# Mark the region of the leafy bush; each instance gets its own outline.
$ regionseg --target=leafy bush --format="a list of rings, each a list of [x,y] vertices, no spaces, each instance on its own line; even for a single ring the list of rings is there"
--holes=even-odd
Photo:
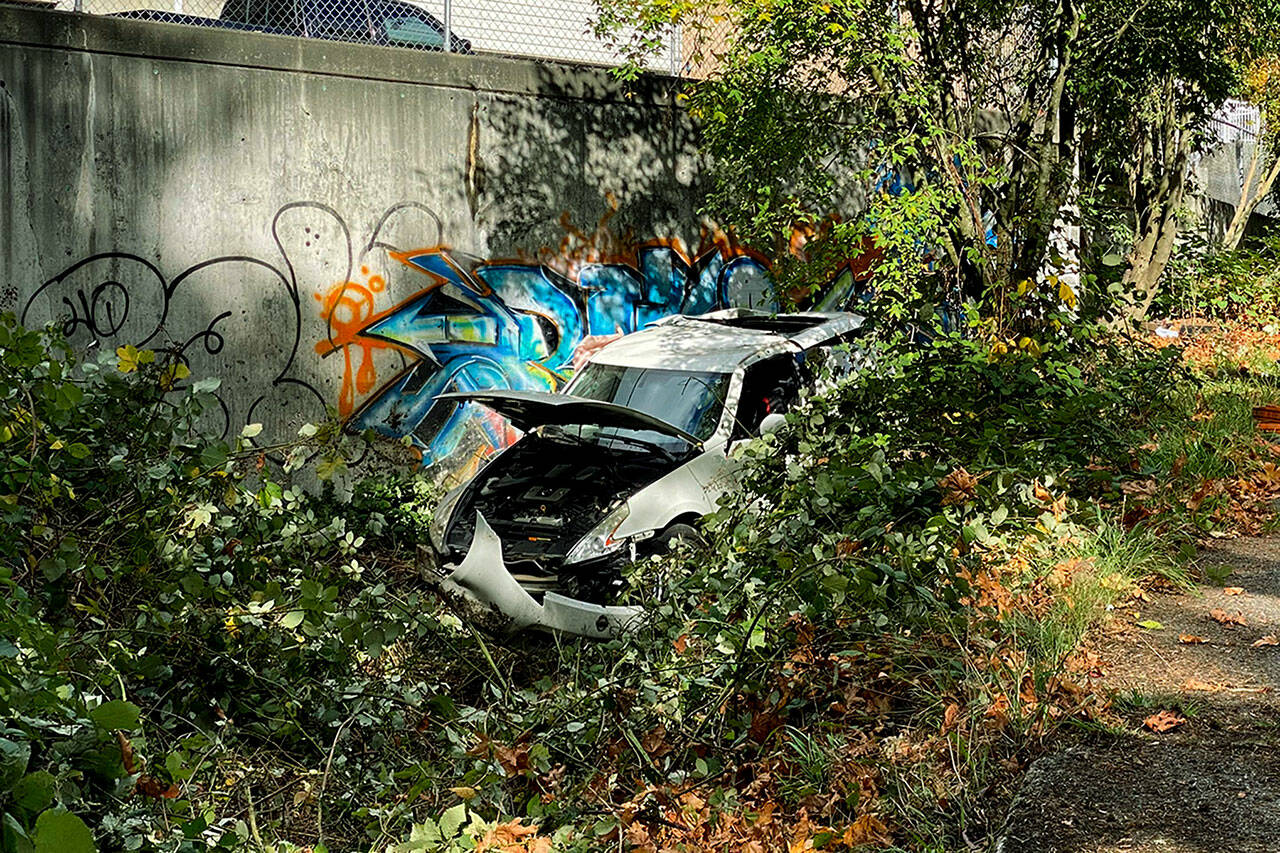
[[[1262,325],[1280,322],[1280,238],[1265,238],[1255,245],[1229,251],[1215,250],[1193,241],[1188,242],[1175,257],[1168,271],[1166,286],[1155,304],[1157,316],[1180,317],[1203,317]]]
[[[253,809],[250,791],[240,791],[229,756],[291,755],[289,774],[310,777],[305,767],[327,757],[321,782],[347,786],[349,774],[393,773],[332,752],[339,733],[355,731],[374,745],[428,699],[423,682],[401,683],[385,653],[404,637],[442,630],[417,591],[387,589],[409,566],[362,554],[366,535],[387,535],[395,553],[408,549],[436,492],[416,479],[397,485],[371,483],[355,496],[359,522],[348,524],[335,505],[276,482],[251,441],[255,426],[228,443],[207,432],[205,415],[215,410],[215,379],[183,385],[188,373],[180,360],[128,347],[96,362],[76,363],[63,343],[49,333],[21,330],[9,316],[0,321],[0,454],[0,555],[7,594],[0,608],[0,705],[7,723],[1,748],[8,757],[6,836],[21,850],[26,838],[86,819],[107,846],[175,848],[236,840],[247,825],[224,815]],[[311,453],[330,430],[309,430]],[[320,806],[312,795],[318,834],[324,833]]]
[[[1145,528],[1127,529],[1133,484],[1168,475],[1182,496],[1246,451],[1247,401],[1236,389],[1197,387],[1174,351],[1135,350],[1087,329],[1031,345],[943,335],[926,344],[876,347],[855,380],[798,408],[782,431],[744,449],[743,487],[706,524],[709,548],[646,559],[628,574],[636,598],[650,603],[650,620],[633,636],[585,646],[543,637],[487,638],[462,622],[422,589],[411,562],[439,490],[420,476],[388,473],[310,495],[263,458],[250,428],[228,441],[209,434],[212,381],[191,382],[178,358],[130,348],[81,364],[53,334],[20,330],[9,317],[0,322],[0,578],[8,592],[0,609],[0,799],[4,851],[55,838],[68,850],[103,848],[174,850],[247,847],[356,849],[580,851],[624,843],[640,849],[775,849],[795,843],[899,843],[918,849],[950,849],[961,830],[983,828],[983,800],[1027,741],[1064,717],[1100,713],[1085,692],[1068,689],[1071,649],[1098,610],[1142,573],[1172,574],[1148,530],[1174,511],[1151,500]],[[286,455],[303,474],[344,471],[350,443],[333,424],[307,428]],[[1200,433],[1188,413],[1207,403],[1219,412]],[[1215,496],[1191,513],[1193,523],[1214,524]]]

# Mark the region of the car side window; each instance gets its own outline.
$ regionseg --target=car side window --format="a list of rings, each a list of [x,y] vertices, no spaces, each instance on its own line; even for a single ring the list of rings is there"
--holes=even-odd
[[[415,7],[392,0],[386,0],[374,8],[380,13],[386,41],[391,44],[443,49],[444,44],[443,31],[436,21]]]
[[[792,354],[783,353],[760,361],[748,367],[745,371],[731,441],[759,436],[760,424],[767,414],[785,413],[796,403],[801,387],[801,380],[795,358]]]

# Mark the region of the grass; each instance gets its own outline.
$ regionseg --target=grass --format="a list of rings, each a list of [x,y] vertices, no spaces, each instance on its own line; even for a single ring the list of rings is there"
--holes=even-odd
[[[1135,689],[1114,694],[1112,708],[1122,716],[1142,718],[1162,710],[1172,710],[1189,719],[1193,719],[1200,714],[1200,704],[1194,699],[1182,694],[1147,693]]]
[[[1042,578],[1049,575],[1057,565],[1083,566],[1071,574],[1069,583],[1062,586],[1047,609],[1038,614],[1019,613],[1019,628],[1028,652],[1039,668],[1053,674],[1079,646],[1086,633],[1104,614],[1108,607],[1131,591],[1141,579],[1155,577],[1181,588],[1191,588],[1192,581],[1185,567],[1172,556],[1166,543],[1150,528],[1139,526],[1127,531],[1114,522],[1099,519],[1096,527],[1064,547],[1052,550],[1036,568]]]

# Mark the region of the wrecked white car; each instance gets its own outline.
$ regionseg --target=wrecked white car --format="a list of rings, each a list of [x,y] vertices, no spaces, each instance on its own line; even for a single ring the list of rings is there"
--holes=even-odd
[[[444,497],[430,526],[430,547],[419,548],[423,577],[491,626],[514,630],[535,627],[590,637],[614,637],[642,614],[643,607],[615,605],[623,586],[621,568],[640,557],[668,548],[673,540],[698,537],[695,525],[735,483],[733,451],[737,445],[771,430],[817,376],[849,372],[855,357],[845,344],[857,339],[864,320],[854,313],[805,313],[773,316],[738,308],[695,317],[676,316],[618,339],[595,352],[561,393],[494,391],[445,394],[438,399],[481,403],[504,415],[525,435],[493,458],[473,479]]]

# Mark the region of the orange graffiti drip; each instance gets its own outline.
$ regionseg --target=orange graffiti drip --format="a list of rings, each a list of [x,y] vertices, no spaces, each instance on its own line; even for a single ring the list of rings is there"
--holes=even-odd
[[[329,336],[315,345],[316,352],[323,357],[341,349],[344,360],[344,371],[337,410],[342,418],[348,418],[354,409],[356,394],[368,394],[377,383],[377,373],[372,350],[394,348],[390,343],[369,338],[359,338],[359,333],[375,316],[375,294],[385,289],[385,281],[379,274],[367,278],[367,286],[351,280],[333,285],[325,294],[315,293],[315,298],[321,302],[321,316],[329,327]],[[352,346],[360,348],[359,367],[353,369]],[[368,275],[368,267],[362,267],[362,272]]]

